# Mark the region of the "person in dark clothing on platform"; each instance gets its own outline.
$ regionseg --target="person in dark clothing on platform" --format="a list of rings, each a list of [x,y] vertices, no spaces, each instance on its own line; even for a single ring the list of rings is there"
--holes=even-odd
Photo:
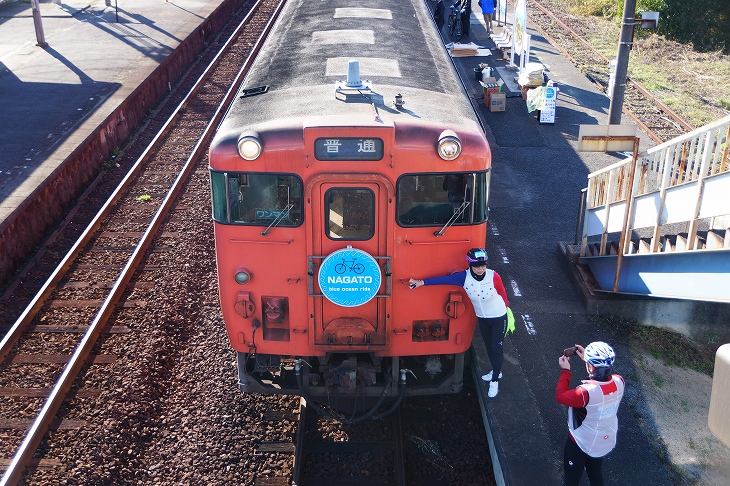
[[[438,0],[434,10],[434,18],[435,22],[438,27],[440,33],[442,29],[445,22],[445,7],[444,0]]]
[[[466,9],[462,15],[462,31],[464,37],[469,37],[470,33],[470,19],[472,10],[471,5],[471,0],[464,0],[460,5]]]
[[[463,9],[465,10],[461,15],[461,32],[464,37],[469,37],[469,20],[471,17],[471,0],[457,0],[454,4],[454,8]]]

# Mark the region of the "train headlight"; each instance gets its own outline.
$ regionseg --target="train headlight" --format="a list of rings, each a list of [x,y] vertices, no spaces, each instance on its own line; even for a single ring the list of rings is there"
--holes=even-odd
[[[456,159],[461,154],[462,148],[461,142],[455,132],[446,129],[439,137],[437,149],[439,156],[444,160],[450,161]]]
[[[255,160],[261,155],[262,147],[258,137],[254,135],[245,135],[238,139],[238,152],[241,157],[246,160]]]
[[[245,284],[249,283],[252,278],[252,272],[248,268],[244,267],[238,267],[234,273],[234,278],[237,283],[241,285],[245,285]]]

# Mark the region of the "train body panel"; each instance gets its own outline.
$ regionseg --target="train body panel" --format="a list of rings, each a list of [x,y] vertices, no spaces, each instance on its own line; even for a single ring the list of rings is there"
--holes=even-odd
[[[270,393],[300,393],[321,401],[335,394],[368,397],[402,394],[453,393],[461,389],[465,353],[470,346],[476,320],[463,289],[438,286],[410,290],[407,279],[464,270],[467,249],[485,246],[492,152],[424,3],[389,0],[362,4],[339,0],[328,4],[294,1],[287,6],[221,124],[210,150],[211,185],[221,308],[229,339],[239,358],[239,385],[243,391]],[[406,370],[417,378],[406,386]],[[350,59],[360,60],[358,76]]]

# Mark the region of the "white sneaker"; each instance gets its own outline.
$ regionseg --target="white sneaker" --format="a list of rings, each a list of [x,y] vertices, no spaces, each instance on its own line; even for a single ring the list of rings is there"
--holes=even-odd
[[[482,380],[487,381],[491,381],[492,379],[493,374],[493,370],[488,373],[489,374],[482,375]],[[498,377],[500,379],[501,379],[503,375],[501,371]]]
[[[498,392],[499,384],[499,382],[496,382],[492,381],[489,386],[488,395],[489,398],[493,398],[497,396]]]

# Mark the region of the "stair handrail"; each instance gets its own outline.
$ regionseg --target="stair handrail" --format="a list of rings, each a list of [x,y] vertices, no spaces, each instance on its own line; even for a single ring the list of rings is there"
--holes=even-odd
[[[658,193],[658,201],[651,248],[652,253],[659,249],[659,238],[664,215],[667,191],[672,188],[686,184],[695,183],[697,187],[692,216],[681,220],[688,223],[688,248],[694,248],[698,223],[701,218],[701,207],[705,179],[730,172],[730,115],[717,121],[642,152],[631,157],[589,174],[588,185],[585,189],[585,205],[580,208],[579,219],[583,227],[580,256],[586,256],[588,237],[602,234],[599,255],[606,255],[606,243],[609,233],[621,232],[619,244],[622,248],[621,254],[630,252],[630,238],[633,229],[653,226],[649,224],[628,228],[635,219],[634,210],[636,198]],[[730,214],[730,206],[726,212],[720,214]]]

